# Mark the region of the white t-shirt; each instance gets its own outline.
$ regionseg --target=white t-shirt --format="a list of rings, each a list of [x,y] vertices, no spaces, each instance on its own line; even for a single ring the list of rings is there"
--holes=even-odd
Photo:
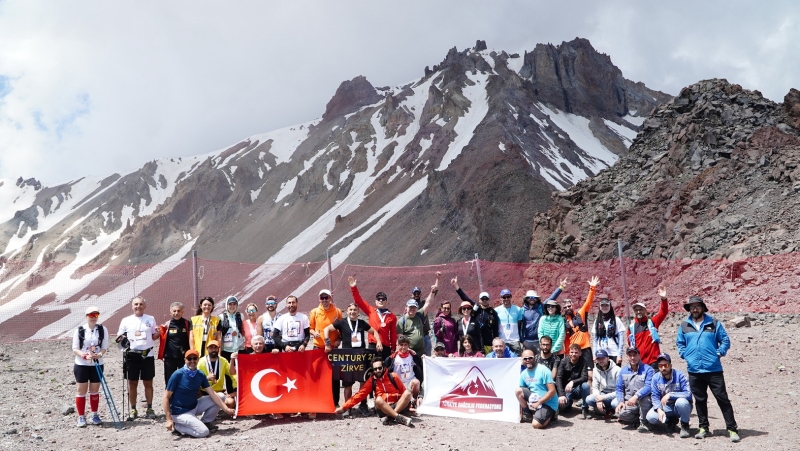
[[[305,329],[310,327],[310,322],[308,316],[303,313],[298,313],[291,315],[287,313],[283,314],[273,322],[273,329],[278,329],[281,333],[281,340],[285,342],[288,341],[294,342],[299,341],[303,341],[305,338]]]
[[[619,357],[623,355],[623,351],[625,343],[625,338],[626,332],[625,325],[619,317],[615,317],[615,328],[614,337],[609,336],[602,338],[597,338],[595,325],[594,321],[588,325],[591,330],[594,351],[600,350],[604,350],[611,356]],[[611,320],[603,320],[607,332],[611,324]]]
[[[118,336],[127,332],[127,337],[131,344],[130,349],[140,351],[150,349],[154,346],[153,336],[157,330],[157,325],[155,320],[151,315],[144,314],[140,317],[133,315],[127,317],[122,320],[119,327]],[[150,353],[147,357],[153,357],[155,353]]]
[[[276,313],[274,320],[269,314],[269,312],[262,314],[262,324],[263,335],[265,340],[265,344],[273,346],[274,342],[272,334],[274,325],[277,320],[281,315],[280,313]]]
[[[524,320],[523,311],[520,307],[512,304],[507,310],[504,306],[495,307],[497,313],[500,321],[499,328],[501,336],[506,343],[513,342],[519,342],[520,338],[519,335],[518,322]]]
[[[105,326],[96,325],[92,330],[89,330],[88,324],[84,324],[84,340],[82,349],[80,346],[79,333],[78,329],[76,329],[73,336],[72,347],[73,350],[80,350],[85,354],[90,353],[93,347],[95,354],[108,349],[109,332]],[[74,360],[75,364],[85,366],[94,366],[94,362],[91,360],[86,360],[76,355]],[[103,339],[102,343],[99,343],[99,330],[101,326],[103,330]],[[102,358],[98,360],[99,364],[103,365],[103,360]]]
[[[404,358],[397,354],[393,361],[393,370],[398,375],[405,386],[409,387],[412,380],[416,379],[414,371],[414,362],[411,354]]]

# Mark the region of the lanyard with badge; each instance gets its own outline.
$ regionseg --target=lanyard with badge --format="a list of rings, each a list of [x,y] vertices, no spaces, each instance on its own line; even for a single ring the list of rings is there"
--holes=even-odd
[[[353,348],[362,347],[362,337],[358,330],[358,320],[355,320],[355,324],[351,323],[351,319],[348,319],[348,324],[351,330],[351,345]]]

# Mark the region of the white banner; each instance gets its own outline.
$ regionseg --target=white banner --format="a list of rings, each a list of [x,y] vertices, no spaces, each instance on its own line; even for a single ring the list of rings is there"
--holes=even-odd
[[[519,383],[521,368],[519,359],[513,358],[487,359],[483,358],[425,358],[424,362],[424,398],[417,411],[422,414],[486,420],[504,421],[518,423],[520,418],[520,407],[515,395],[515,390]]]

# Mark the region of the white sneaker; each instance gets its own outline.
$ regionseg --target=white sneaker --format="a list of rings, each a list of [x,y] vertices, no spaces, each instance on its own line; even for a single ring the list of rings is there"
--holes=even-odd
[[[101,425],[102,423],[102,421],[97,413],[94,413],[91,418],[90,420],[91,424],[96,425]]]
[[[77,427],[86,427],[87,425],[86,419],[85,416],[79,416],[77,422]]]

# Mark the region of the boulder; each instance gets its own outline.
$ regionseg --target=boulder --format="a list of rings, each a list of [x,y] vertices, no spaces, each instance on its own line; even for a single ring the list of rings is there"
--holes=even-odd
[[[730,320],[731,324],[735,327],[737,328],[746,327],[751,327],[751,322],[749,316],[746,315],[742,316],[736,317]]]

